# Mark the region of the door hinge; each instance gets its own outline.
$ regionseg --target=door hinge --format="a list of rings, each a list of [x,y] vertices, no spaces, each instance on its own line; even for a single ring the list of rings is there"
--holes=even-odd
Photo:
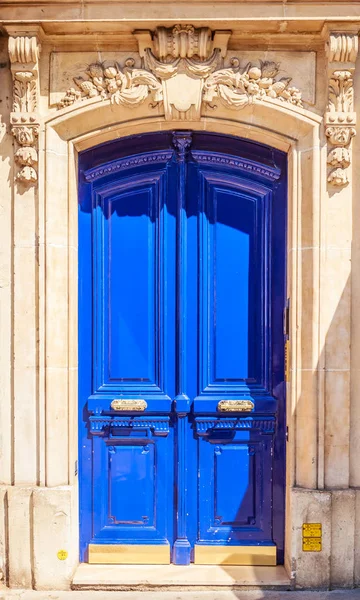
[[[75,460],[74,469],[74,476],[76,477],[78,474],[78,460]]]

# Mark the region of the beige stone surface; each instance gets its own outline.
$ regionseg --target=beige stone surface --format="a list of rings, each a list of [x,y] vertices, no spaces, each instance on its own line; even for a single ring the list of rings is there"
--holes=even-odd
[[[7,533],[8,521],[8,510],[7,491],[5,487],[0,487],[0,586],[2,582],[4,585],[8,583],[8,537]]]
[[[331,583],[334,588],[348,587],[354,575],[354,540],[355,528],[355,494],[354,490],[345,490],[341,491],[332,491],[331,538],[331,551],[330,555]]]
[[[325,483],[327,488],[346,488],[349,484],[349,441],[350,437],[349,420],[350,416],[349,405],[349,391],[350,375],[349,371],[328,371],[326,374],[326,396],[325,431]]]
[[[72,488],[55,489],[39,488],[33,491],[33,567],[34,587],[38,590],[69,589],[77,559],[77,537],[74,533],[72,509]],[[68,554],[65,560],[59,560],[58,551],[64,551]]]
[[[359,586],[360,582],[360,492],[357,488],[355,491],[355,517],[354,540],[354,582],[355,586]]]
[[[8,524],[7,522],[8,533],[9,586],[12,588],[32,588],[33,584],[32,571],[31,567],[32,561],[32,542],[30,528],[32,520],[32,488],[15,486],[17,487],[8,487],[7,493],[8,501]]]
[[[290,581],[283,567],[235,567],[227,565],[212,566],[192,565],[184,567],[173,565],[164,566],[160,565],[143,566],[131,565],[122,566],[116,565],[87,565],[83,564],[78,567],[73,580],[73,587],[77,589],[83,589],[96,587],[100,588],[107,587],[128,589],[134,587],[163,588],[186,589],[192,586],[203,588],[210,586],[222,587],[241,586],[247,587],[256,586],[268,586],[289,587]]]
[[[292,562],[291,566],[295,579],[296,586],[299,588],[328,588],[330,583],[331,526],[331,493],[326,491],[304,490],[296,488],[291,491],[291,523],[292,533],[291,546]],[[322,523],[322,551],[318,553],[306,552],[302,552],[302,527],[303,523]]]

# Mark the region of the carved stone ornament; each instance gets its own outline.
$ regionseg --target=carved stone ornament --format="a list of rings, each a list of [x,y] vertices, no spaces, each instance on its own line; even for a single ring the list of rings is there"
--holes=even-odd
[[[15,161],[19,168],[15,179],[25,185],[37,182],[37,165],[38,161],[37,142],[39,125],[36,113],[38,102],[38,64],[40,45],[37,36],[9,36],[8,46],[13,82],[13,110],[11,117],[12,132],[15,138],[18,147],[15,153]]]
[[[325,116],[325,132],[330,146],[327,161],[329,166],[328,183],[339,187],[349,184],[348,168],[351,163],[351,142],[356,133],[356,115],[354,111],[354,99],[353,76],[358,47],[358,35],[344,33],[331,34],[328,45],[328,58],[329,62],[328,77],[328,104]]]
[[[37,182],[37,173],[38,153],[35,147],[38,135],[38,131],[36,127],[22,126],[16,126],[12,128],[12,132],[19,146],[15,154],[15,160],[20,169],[17,174],[16,179],[25,184]]]
[[[216,98],[229,108],[240,109],[248,104],[272,98],[298,106],[302,106],[300,90],[290,86],[291,77],[278,78],[279,64],[271,61],[260,61],[258,65],[249,63],[241,69],[239,59],[233,59],[228,68],[223,68],[223,60],[227,52],[227,45],[230,35],[229,31],[212,31],[208,28],[197,29],[190,25],[177,25],[169,29],[160,26],[153,34],[149,31],[135,31],[134,35],[138,42],[143,68],[139,69],[134,67],[134,61],[130,58],[122,68],[117,62],[110,64],[92,63],[85,73],[86,77],[80,76],[74,78],[75,87],[69,88],[57,108],[65,108],[81,100],[99,97],[124,106],[136,106],[142,103],[151,95],[153,108],[163,102],[166,120],[199,120],[202,104],[214,109]]]

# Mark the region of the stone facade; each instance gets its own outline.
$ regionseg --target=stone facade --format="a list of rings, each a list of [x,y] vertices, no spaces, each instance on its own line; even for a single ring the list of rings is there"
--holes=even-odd
[[[360,69],[358,65],[359,2],[276,1],[199,3],[117,2],[29,2],[25,10],[15,0],[1,4],[0,69],[1,211],[0,266],[0,568],[6,584],[13,588],[68,589],[78,564],[77,440],[77,152],[128,134],[163,130],[190,129],[226,133],[264,143],[289,153],[287,276],[288,296],[291,300],[290,329],[290,373],[287,398],[288,440],[287,446],[286,569],[295,586],[322,588],[359,585],[360,581],[360,368],[360,207],[357,190],[360,186],[360,157],[356,118],[360,96]],[[321,522],[324,530],[322,553],[304,553],[301,546],[301,527],[304,521]],[[64,548],[69,556],[60,561],[57,553]]]

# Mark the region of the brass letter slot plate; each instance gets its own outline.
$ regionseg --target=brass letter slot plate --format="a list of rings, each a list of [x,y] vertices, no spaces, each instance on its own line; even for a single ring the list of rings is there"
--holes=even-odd
[[[114,399],[111,403],[111,409],[118,411],[129,411],[144,412],[147,407],[147,402],[142,399]]]
[[[249,412],[253,411],[254,407],[254,403],[249,400],[220,400],[217,406],[217,410],[223,412]]]

